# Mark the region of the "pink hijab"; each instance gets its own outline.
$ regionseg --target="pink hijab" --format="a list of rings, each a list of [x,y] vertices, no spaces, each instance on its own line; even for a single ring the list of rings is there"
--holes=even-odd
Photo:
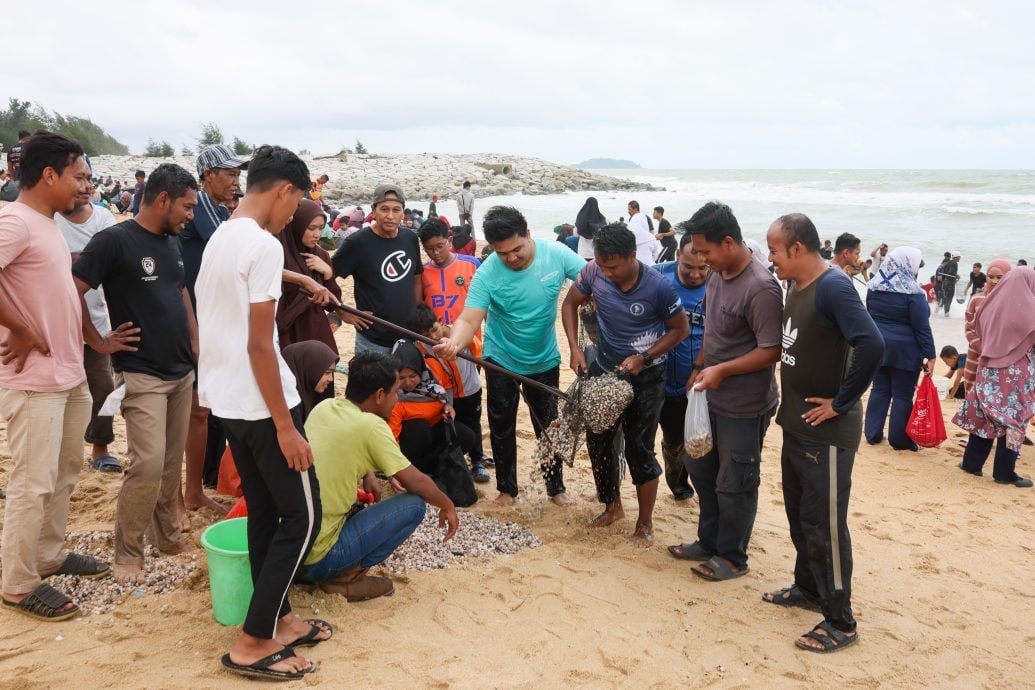
[[[992,268],[998,268],[1004,276],[1012,270],[1013,266],[1007,259],[997,258],[989,263],[985,270],[986,272]],[[992,284],[987,284],[983,290],[985,293],[990,292],[992,288]]]
[[[1004,368],[1020,360],[1035,344],[1035,269],[1023,266],[1015,268],[1005,275],[998,285],[978,308],[975,318],[975,327],[981,338],[981,365],[996,368]]]

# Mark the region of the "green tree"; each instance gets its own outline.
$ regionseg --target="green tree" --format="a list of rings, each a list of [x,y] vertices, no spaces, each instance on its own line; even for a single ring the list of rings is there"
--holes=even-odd
[[[232,143],[232,148],[237,155],[248,155],[252,153],[254,149],[252,145],[247,143],[238,137],[235,136]]]
[[[357,139],[355,145],[354,150],[356,154],[367,154],[368,151],[361,141]]]
[[[195,155],[195,150],[188,144],[183,144],[181,148],[181,152],[180,152],[182,156],[191,156]]]
[[[117,140],[88,118],[77,116],[65,116],[55,112],[51,113],[41,106],[28,101],[21,101],[15,98],[10,98],[8,108],[0,111],[0,142],[8,149],[16,143],[18,131],[27,130],[31,132],[42,128],[61,133],[78,140],[87,153],[94,155],[112,154],[117,155],[125,155],[129,153],[129,148]]]
[[[175,152],[173,148],[167,141],[157,142],[149,138],[144,152],[144,156],[149,157],[171,157],[175,155]]]
[[[224,137],[219,127],[212,121],[207,123],[201,123],[201,129],[200,136],[196,138],[197,144],[197,152],[200,153],[206,146],[224,143]]]

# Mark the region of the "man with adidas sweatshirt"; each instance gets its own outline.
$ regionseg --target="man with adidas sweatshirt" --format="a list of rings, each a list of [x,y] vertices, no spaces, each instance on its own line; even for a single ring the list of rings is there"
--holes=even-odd
[[[825,619],[795,642],[799,648],[813,652],[834,652],[857,642],[858,636],[850,602],[852,566],[851,542],[846,522],[853,464],[862,433],[862,407],[859,399],[881,364],[884,340],[845,274],[828,266],[821,256],[818,232],[809,218],[801,214],[790,214],[777,219],[768,230],[767,241],[778,278],[789,282],[784,313],[781,379],[782,400],[776,421],[784,428],[781,458],[784,501],[796,554],[793,585],[763,595],[764,600],[775,605],[820,608]]]

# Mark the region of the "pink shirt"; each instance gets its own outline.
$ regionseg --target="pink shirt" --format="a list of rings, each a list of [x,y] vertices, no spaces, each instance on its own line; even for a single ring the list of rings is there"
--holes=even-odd
[[[30,353],[21,372],[16,375],[14,362],[0,366],[0,388],[41,392],[56,392],[70,389],[85,381],[83,357],[82,313],[79,298],[71,275],[71,256],[67,245],[54,219],[40,214],[24,203],[14,202],[0,209],[0,287],[9,303],[31,329],[41,336],[50,349],[50,357],[34,350]],[[10,330],[0,325],[0,342],[7,339]]]

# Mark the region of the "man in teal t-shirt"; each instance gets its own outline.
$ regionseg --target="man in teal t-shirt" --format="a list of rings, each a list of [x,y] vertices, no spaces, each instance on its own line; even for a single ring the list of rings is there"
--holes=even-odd
[[[437,355],[451,359],[468,344],[484,320],[484,358],[507,369],[553,387],[558,386],[560,357],[555,328],[560,290],[565,280],[577,277],[586,262],[559,242],[532,239],[525,218],[515,208],[498,206],[487,211],[483,223],[484,234],[495,251],[475,273],[461,314],[452,328],[451,335],[434,348]],[[548,393],[526,386],[503,374],[487,371],[486,378],[488,420],[499,494],[494,503],[505,506],[511,505],[518,493],[516,431],[517,405],[522,394],[529,408],[536,436],[557,417],[557,399]],[[572,502],[565,494],[561,462],[557,459],[546,475],[547,493],[557,505],[568,505]]]

